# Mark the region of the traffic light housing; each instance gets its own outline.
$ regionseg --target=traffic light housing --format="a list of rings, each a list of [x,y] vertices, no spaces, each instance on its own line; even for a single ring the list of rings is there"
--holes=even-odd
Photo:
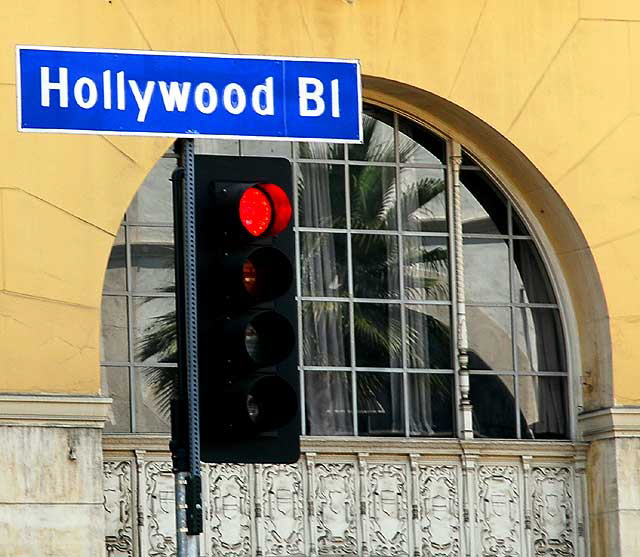
[[[201,459],[206,462],[271,463],[292,463],[298,460],[300,427],[297,334],[297,315],[295,299],[295,246],[293,228],[293,191],[291,163],[282,158],[195,155],[196,276]]]

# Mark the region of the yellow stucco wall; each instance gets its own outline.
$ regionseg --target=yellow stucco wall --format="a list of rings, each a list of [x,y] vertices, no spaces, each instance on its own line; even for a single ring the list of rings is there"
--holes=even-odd
[[[17,134],[15,107],[15,44],[22,44],[360,58],[364,74],[402,83],[447,99],[486,122],[521,150],[553,186],[577,222],[588,247],[573,248],[558,237],[557,252],[570,274],[572,250],[584,249],[592,254],[605,292],[608,314],[589,317],[606,320],[611,333],[614,395],[619,404],[640,404],[640,384],[635,375],[640,349],[640,259],[636,245],[640,239],[640,180],[636,154],[640,123],[640,4],[634,0],[242,0],[184,0],[180,3],[155,0],[26,0],[5,5],[0,23],[0,131],[2,167],[0,189],[0,392],[49,392],[98,393],[100,300],[105,265],[120,219],[142,179],[170,142],[162,139],[32,134]],[[589,305],[586,299],[575,299],[573,303]],[[580,342],[593,342],[585,332]],[[576,271],[569,280],[580,280]]]

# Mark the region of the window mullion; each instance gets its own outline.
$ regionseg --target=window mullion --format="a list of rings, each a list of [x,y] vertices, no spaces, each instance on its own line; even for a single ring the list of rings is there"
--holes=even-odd
[[[459,436],[464,439],[473,438],[472,415],[472,408],[469,396],[470,382],[468,367],[468,342],[466,322],[464,279],[463,250],[460,180],[460,168],[462,160],[460,143],[451,142],[451,152],[449,158],[453,208],[451,221],[453,228],[451,235],[452,239],[454,268],[455,292],[454,301],[456,337],[457,342],[456,361],[457,378],[459,387],[458,428]]]

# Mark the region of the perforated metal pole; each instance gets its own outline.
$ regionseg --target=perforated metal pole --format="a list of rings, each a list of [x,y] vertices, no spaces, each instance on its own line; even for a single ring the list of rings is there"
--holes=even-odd
[[[199,557],[199,534],[202,530],[202,521],[200,463],[199,395],[198,376],[196,257],[195,188],[195,161],[194,140],[186,139],[181,142],[182,148],[181,156],[184,173],[182,197],[182,238],[175,241],[182,241],[182,265],[183,275],[181,283],[184,288],[182,295],[184,303],[184,359],[186,370],[186,383],[187,415],[187,432],[188,472],[180,471],[176,475],[176,536],[178,557]]]

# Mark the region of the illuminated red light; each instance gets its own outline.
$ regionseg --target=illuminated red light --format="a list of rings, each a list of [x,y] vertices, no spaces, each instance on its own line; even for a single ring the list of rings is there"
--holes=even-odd
[[[288,225],[292,215],[292,208],[290,200],[284,190],[280,187],[272,183],[265,183],[260,185],[267,193],[271,200],[274,212],[274,216],[272,225],[269,231],[269,235],[276,235],[282,232]]]
[[[245,229],[252,235],[257,237],[265,233],[270,227],[272,223],[273,211],[272,205],[269,196],[260,187],[250,187],[242,194],[239,204],[239,214],[240,220]]]

